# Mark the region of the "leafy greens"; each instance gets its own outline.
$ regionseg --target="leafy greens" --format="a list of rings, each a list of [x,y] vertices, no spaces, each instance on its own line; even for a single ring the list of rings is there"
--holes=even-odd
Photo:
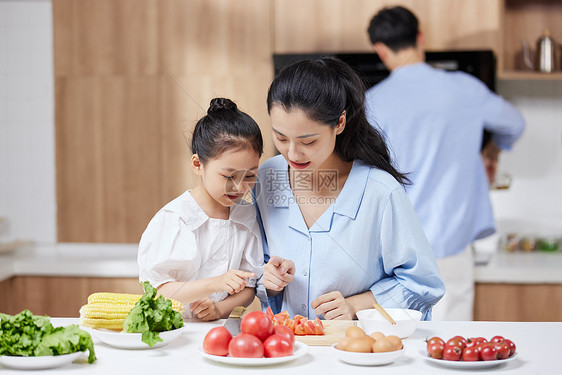
[[[184,325],[181,313],[173,310],[171,301],[160,295],[157,299],[156,297],[157,291],[149,282],[143,282],[143,286],[145,293],[136,304],[125,319],[123,326],[123,331],[131,333],[142,333],[142,341],[151,347],[157,343],[163,341],[157,332],[167,331],[183,327]]]
[[[67,354],[73,353],[79,351],[89,351],[88,362],[93,363],[96,359],[93,341],[89,333],[81,329],[76,325],[71,325],[64,327],[53,327],[48,316],[39,316],[33,315],[31,311],[25,310],[13,316],[6,314],[0,313],[0,355],[13,356],[49,356]]]

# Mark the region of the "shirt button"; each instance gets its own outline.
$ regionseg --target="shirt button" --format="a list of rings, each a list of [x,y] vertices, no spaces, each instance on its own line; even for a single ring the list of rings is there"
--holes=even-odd
[[[307,272],[306,271],[302,274],[305,276],[307,276]]]
[[[306,309],[306,305],[304,304],[301,305],[302,311],[305,311]]]

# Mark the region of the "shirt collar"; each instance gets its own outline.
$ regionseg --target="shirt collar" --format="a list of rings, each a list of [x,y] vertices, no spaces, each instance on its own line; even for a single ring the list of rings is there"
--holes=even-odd
[[[358,160],[354,161],[351,170],[342,190],[336,199],[334,206],[334,213],[346,216],[354,220],[358,211],[365,191],[370,169],[371,167]]]
[[[369,166],[360,161],[354,161],[351,170],[342,190],[338,196],[334,204],[334,213],[347,216],[353,219],[355,218],[359,209],[366,186],[370,170]],[[288,176],[288,166],[284,158],[277,167],[270,169],[271,173],[265,176],[265,181],[261,181],[262,185],[261,189],[273,189],[269,191],[274,191],[276,196],[272,199],[271,203],[275,208],[289,207],[289,202],[293,196],[291,191]]]
[[[185,193],[187,197],[186,202],[187,208],[186,212],[189,214],[183,215],[183,219],[186,223],[187,227],[192,231],[194,231],[206,222],[209,218],[205,212],[201,208],[197,203],[189,191]]]
[[[243,225],[252,231],[254,228],[254,224],[256,221],[255,209],[252,204],[244,201],[240,202],[230,208],[229,220],[235,223]],[[197,203],[189,191],[185,194],[189,195],[186,200],[189,214],[183,217],[188,227],[191,231],[194,231],[210,219]]]

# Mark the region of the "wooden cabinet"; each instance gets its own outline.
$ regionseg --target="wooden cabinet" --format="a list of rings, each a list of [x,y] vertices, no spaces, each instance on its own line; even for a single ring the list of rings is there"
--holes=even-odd
[[[501,25],[502,23],[501,45],[498,68],[498,77],[506,79],[562,79],[561,64],[562,55],[560,45],[562,41],[562,0],[503,0]],[[556,49],[557,71],[552,73],[541,73],[533,71],[524,65],[523,58],[523,51],[521,40],[525,40],[533,52],[536,48],[536,42],[542,35],[544,30],[548,30],[551,36],[557,44]]]
[[[0,312],[11,314],[15,314],[27,308],[37,315],[46,314],[50,316],[65,317],[78,317],[80,307],[87,303],[87,296],[94,292],[116,292],[142,294],[144,293],[137,278],[105,278],[83,277],[55,277],[33,276],[15,276],[0,283],[0,290],[2,297],[0,301]]]
[[[481,0],[461,1],[439,0],[313,0],[306,1],[295,0],[274,0],[274,50],[278,53],[301,52],[371,52],[372,48],[368,37],[367,30],[371,18],[383,7],[401,5],[411,10],[417,15],[421,29],[425,35],[428,50],[488,49],[498,50],[499,42],[499,24],[500,0]]]
[[[562,284],[507,284],[477,283],[475,291],[474,320],[485,321],[562,321]]]

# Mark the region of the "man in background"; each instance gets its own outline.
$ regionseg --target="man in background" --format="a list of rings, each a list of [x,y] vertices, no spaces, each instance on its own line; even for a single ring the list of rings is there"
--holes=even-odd
[[[499,150],[509,150],[522,133],[525,125],[522,116],[513,106],[491,91],[479,80],[463,72],[447,72],[433,68],[425,62],[424,37],[419,29],[417,17],[404,7],[383,8],[372,18],[368,31],[374,49],[391,73],[387,78],[367,91],[367,112],[372,125],[383,131],[399,171],[409,174],[413,185],[407,187],[407,192],[432,247],[446,288],[445,297],[433,308],[433,320],[472,320],[474,295],[474,265],[471,242],[490,235],[495,231],[488,181],[493,179]],[[481,154],[491,155],[492,161],[485,167],[480,153],[484,129],[493,135]]]

